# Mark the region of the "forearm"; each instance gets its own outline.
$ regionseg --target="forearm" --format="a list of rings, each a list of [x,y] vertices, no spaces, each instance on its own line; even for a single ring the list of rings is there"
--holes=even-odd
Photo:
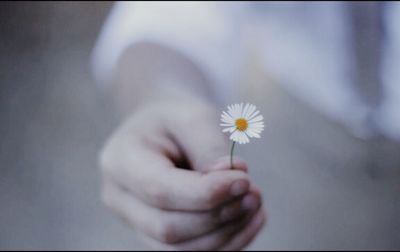
[[[213,101],[210,89],[210,83],[196,65],[184,56],[173,50],[156,44],[143,42],[129,47],[122,55],[117,65],[110,87],[110,92],[118,114],[123,117],[135,110],[137,107],[147,103],[167,99],[200,99]]]

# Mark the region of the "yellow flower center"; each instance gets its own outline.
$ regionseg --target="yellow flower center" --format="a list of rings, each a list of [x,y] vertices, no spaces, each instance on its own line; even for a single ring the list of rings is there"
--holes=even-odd
[[[248,124],[247,120],[243,118],[240,118],[236,120],[235,123],[236,127],[238,130],[243,132],[244,131],[248,128]]]

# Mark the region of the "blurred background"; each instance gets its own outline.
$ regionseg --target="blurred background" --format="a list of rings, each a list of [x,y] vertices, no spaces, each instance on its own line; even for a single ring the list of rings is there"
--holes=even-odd
[[[141,248],[135,241],[131,231],[127,229],[101,205],[99,198],[99,175],[97,167],[97,152],[112,128],[108,106],[91,78],[90,71],[89,58],[97,36],[112,3],[106,2],[1,2],[0,7],[0,166],[0,249],[124,249]]]

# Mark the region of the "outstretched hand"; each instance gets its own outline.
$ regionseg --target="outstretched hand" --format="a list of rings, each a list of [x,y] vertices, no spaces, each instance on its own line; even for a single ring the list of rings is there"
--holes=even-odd
[[[219,128],[217,113],[210,105],[199,101],[174,101],[170,100],[155,103],[140,109],[125,121],[113,134],[107,142],[100,155],[100,164],[102,172],[102,194],[103,202],[137,231],[148,242],[155,248],[162,249],[206,250],[241,250],[254,238],[265,222],[265,216],[262,207],[260,191],[252,184],[247,173],[247,163],[234,157],[234,170],[230,169],[229,159],[226,155],[229,149],[224,136]]]

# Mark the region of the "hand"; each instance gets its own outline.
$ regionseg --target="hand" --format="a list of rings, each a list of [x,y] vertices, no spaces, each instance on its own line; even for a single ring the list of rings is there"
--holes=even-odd
[[[182,100],[158,102],[139,110],[117,129],[108,141],[100,155],[100,165],[102,169],[102,195],[104,203],[135,229],[147,241],[159,249],[210,250],[223,249],[234,250],[244,248],[255,236],[263,225],[265,218],[261,205],[260,191],[249,180],[246,163],[236,158],[234,164],[235,170],[231,170],[228,157],[217,159],[229,150],[218,126],[218,119],[212,107],[200,101]]]

